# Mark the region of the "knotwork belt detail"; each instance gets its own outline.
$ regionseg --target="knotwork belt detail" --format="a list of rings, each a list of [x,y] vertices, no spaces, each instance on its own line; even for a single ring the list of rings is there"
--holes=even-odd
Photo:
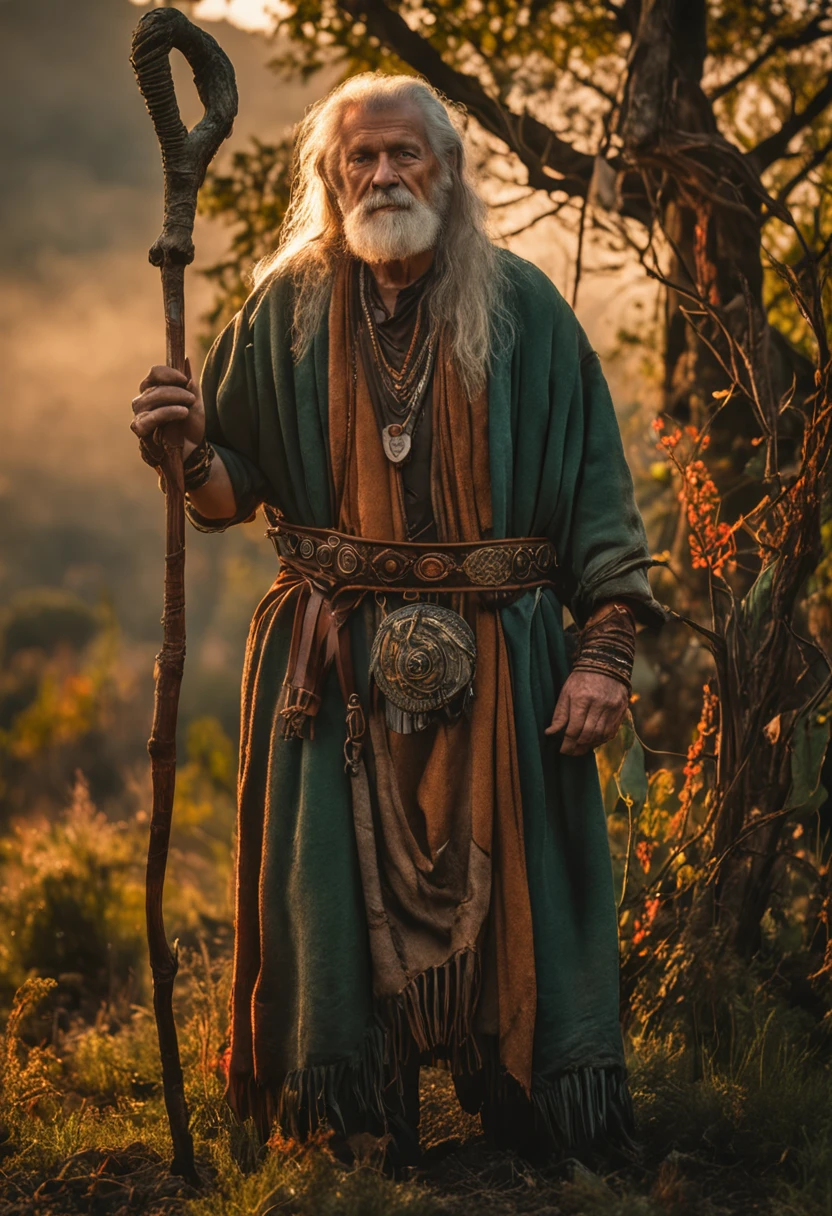
[[[296,526],[281,522],[268,530],[281,562],[319,585],[331,588],[397,592],[460,592],[519,591],[538,586],[554,585],[557,565],[555,548],[547,538],[489,540],[476,543],[439,543],[395,542],[370,540],[330,530]]]
[[[478,593],[485,606],[500,607],[500,600],[490,598],[493,593],[520,593],[533,587],[554,586],[557,567],[555,548],[547,538],[489,540],[476,543],[427,544],[368,540],[332,530],[298,526],[281,521],[268,529],[282,566],[278,584],[298,590],[290,655],[279,708],[286,739],[314,736],[314,720],[320,706],[325,676],[335,662],[347,711],[347,736],[344,750],[347,772],[357,775],[365,730],[364,713],[354,686],[347,621],[366,593],[385,592],[403,594],[406,599],[418,599],[425,593]],[[449,683],[448,693],[439,700],[440,706],[467,689],[470,678],[449,679],[455,655],[444,656],[443,663],[430,662],[434,619],[422,621],[417,611],[403,633],[408,643],[414,641],[414,628],[426,632],[426,639],[402,654],[412,682],[413,704],[403,701],[393,689],[403,681],[394,661],[386,677],[381,655],[374,655],[374,676],[384,687],[389,702],[388,723],[399,731],[422,730],[429,720],[417,702],[425,696],[425,709],[435,708],[424,691],[431,682]],[[441,626],[453,642],[459,626],[450,629],[444,619]],[[398,655],[401,640],[396,634],[392,649]]]

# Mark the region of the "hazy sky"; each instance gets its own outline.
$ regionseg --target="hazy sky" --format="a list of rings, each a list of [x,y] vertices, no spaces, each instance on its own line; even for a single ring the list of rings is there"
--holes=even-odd
[[[162,178],[158,145],[129,64],[130,34],[142,11],[129,0],[0,0],[0,353],[0,406],[5,424],[1,471],[8,477],[26,465],[36,477],[54,462],[118,482],[142,500],[156,492],[148,473],[137,460],[133,436],[128,432],[129,402],[148,366],[164,357],[159,274],[147,264],[147,250],[161,228]],[[283,134],[321,87],[286,87],[265,67],[271,50],[263,38],[222,22],[205,22],[235,62],[240,94],[240,114],[224,155],[256,133],[265,140]],[[197,266],[188,271],[188,307],[192,349],[196,349],[200,317],[211,291],[196,273],[222,250],[226,235],[220,227],[197,221]],[[190,123],[199,115],[199,104],[185,69],[176,73],[183,114]]]
[[[279,10],[279,5],[263,0],[199,0],[190,12],[192,17],[205,22],[225,19],[232,22],[244,30],[272,30],[276,14]],[[143,0],[133,0],[133,3],[141,4]]]

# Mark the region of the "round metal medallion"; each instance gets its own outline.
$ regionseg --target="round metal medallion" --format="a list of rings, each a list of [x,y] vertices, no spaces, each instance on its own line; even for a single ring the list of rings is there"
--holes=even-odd
[[[426,581],[437,581],[445,578],[452,567],[452,562],[446,555],[439,553],[429,553],[420,557],[416,563],[415,572],[420,578]]]
[[[438,605],[419,603],[401,608],[389,614],[380,624],[371,649],[370,664],[372,676],[383,694],[397,708],[411,714],[424,714],[443,707],[471,686],[475,673],[476,647],[474,634],[467,622],[455,612]]]
[[[535,554],[535,563],[540,571],[544,572],[552,566],[554,557],[552,547],[549,545],[544,544],[539,546]]]
[[[513,561],[513,575],[516,580],[521,581],[525,580],[529,575],[531,569],[532,559],[532,555],[528,549],[518,548],[514,554]]]
[[[315,544],[310,538],[306,537],[300,541],[299,550],[298,550],[301,557],[308,560],[314,556],[315,552]]]
[[[347,576],[354,574],[358,569],[360,562],[360,558],[356,549],[349,545],[344,545],[338,550],[336,558],[336,564],[339,572]]]
[[[400,578],[405,572],[408,564],[406,559],[394,549],[384,549],[373,561],[373,565],[380,578],[387,582],[392,582]]]

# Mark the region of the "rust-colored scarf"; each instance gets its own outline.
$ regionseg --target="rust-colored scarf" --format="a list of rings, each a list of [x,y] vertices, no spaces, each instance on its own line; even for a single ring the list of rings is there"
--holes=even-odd
[[[460,1067],[472,1044],[471,1031],[498,1035],[501,1065],[529,1091],[531,1079],[536,993],[531,914],[525,864],[522,812],[509,664],[499,613],[474,601],[475,596],[460,596],[454,605],[475,629],[477,648],[475,694],[471,717],[406,736],[386,730],[382,712],[371,712],[368,769],[354,784],[356,830],[370,933],[376,998],[398,1009],[421,1050],[438,1049]],[[329,314],[329,439],[339,530],[373,539],[406,540],[400,472],[386,459],[360,358],[354,354],[354,319],[350,314],[350,266],[344,266],[336,276]],[[469,401],[440,342],[433,388],[432,498],[440,542],[477,541],[487,536],[492,528],[486,393]]]

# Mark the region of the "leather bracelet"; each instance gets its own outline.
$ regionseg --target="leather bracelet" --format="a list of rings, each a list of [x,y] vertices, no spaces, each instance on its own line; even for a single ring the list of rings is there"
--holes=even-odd
[[[581,661],[574,666],[573,671],[577,671],[592,672],[597,674],[601,674],[623,684],[630,692],[632,689],[631,678],[620,670],[602,663],[587,662]]]
[[[613,603],[600,619],[585,627],[581,632],[573,670],[592,671],[617,680],[631,691],[631,675],[635,652],[635,620],[631,611],[626,604]]]
[[[184,480],[184,489],[188,493],[201,488],[208,482],[211,474],[211,467],[215,454],[212,445],[203,437],[202,441],[192,451],[183,464]]]

